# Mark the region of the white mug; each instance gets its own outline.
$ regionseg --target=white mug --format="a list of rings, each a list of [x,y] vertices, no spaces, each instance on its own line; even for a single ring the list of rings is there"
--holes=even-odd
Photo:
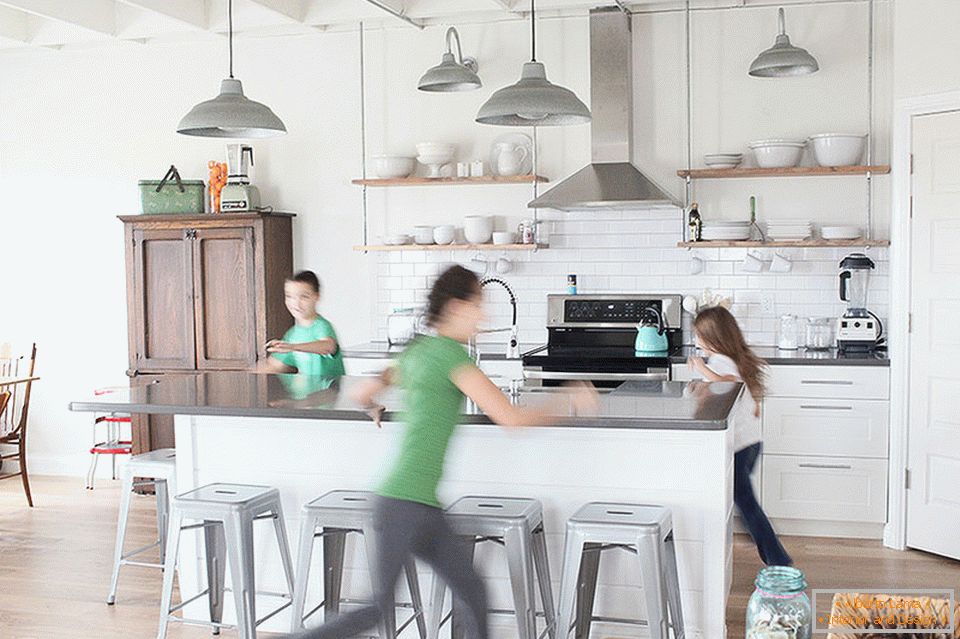
[[[790,272],[792,269],[792,261],[778,253],[775,253],[772,259],[769,270],[772,272],[783,273]]]
[[[742,267],[743,271],[753,273],[758,273],[762,271],[764,261],[752,253],[748,253],[743,260]]]

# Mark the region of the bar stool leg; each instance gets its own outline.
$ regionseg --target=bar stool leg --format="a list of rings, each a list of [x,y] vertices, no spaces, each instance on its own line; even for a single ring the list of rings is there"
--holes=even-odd
[[[532,533],[527,526],[519,526],[508,529],[504,537],[518,629],[519,639],[536,639],[534,573],[532,555]]]
[[[557,618],[557,639],[566,639],[574,622],[574,605],[578,587],[584,542],[583,535],[568,525],[565,537],[564,553],[560,584],[560,594]]]
[[[237,611],[237,630],[240,639],[255,639],[256,635],[255,621],[256,617],[254,573],[254,560],[251,518],[239,515],[230,515],[225,523],[228,559],[230,565],[235,603]]]
[[[97,463],[99,455],[95,453],[91,453],[91,463],[88,469],[85,488],[89,490],[94,490],[94,480]]]
[[[533,551],[537,580],[539,587],[545,619],[550,639],[556,639],[556,611],[553,596],[544,529],[541,524],[533,534]]]
[[[662,567],[659,538],[655,538],[649,535],[641,535],[637,540],[637,557],[639,561],[644,597],[646,602],[648,626],[651,639],[668,639],[668,634],[666,622],[667,610],[662,586],[663,582]]]
[[[680,592],[674,535],[672,530],[667,536],[664,542],[665,577],[670,616],[674,639],[685,639],[685,633]]]
[[[160,618],[157,639],[165,639],[172,600],[173,584],[178,552],[183,517],[178,510],[174,508],[171,513],[165,563],[163,573],[163,583],[160,607]]]
[[[294,576],[288,536],[283,516],[282,507],[278,506],[273,512],[273,517],[274,529],[277,540],[289,595],[292,599],[294,591]]]
[[[226,545],[224,525],[220,522],[204,520],[204,536],[208,591],[208,603],[211,622],[218,623],[222,621],[224,601],[226,558]],[[213,634],[217,636],[220,632],[219,627],[214,627]]]
[[[406,563],[404,569],[408,588],[419,634],[421,639],[427,639],[427,627],[419,583],[417,575],[416,564],[415,559],[411,557]]]
[[[325,529],[323,539],[324,589],[324,623],[330,621],[339,614],[345,551],[346,531],[338,529]]]
[[[133,486],[133,478],[129,472],[125,472],[121,489],[121,501],[118,519],[113,566],[110,589],[106,602],[109,606],[115,604],[118,585],[119,574],[121,566],[125,536]]]
[[[156,513],[160,561],[161,565],[165,562],[166,542],[169,505],[169,499],[168,486],[166,481],[161,479],[155,479],[154,482],[156,502]]]
[[[444,583],[434,571],[432,578],[430,597],[430,603],[427,614],[427,639],[439,639],[440,626],[443,618],[443,605],[445,596],[446,588]]]
[[[585,543],[582,552],[577,588],[575,627],[575,639],[588,639],[592,622],[602,545],[597,543]]]
[[[310,516],[305,509],[303,520],[300,525],[296,571],[297,581],[296,579],[291,610],[291,632],[296,632],[304,627],[303,620],[305,609],[305,604],[309,581],[309,574],[313,551],[314,537],[316,530],[316,517]]]

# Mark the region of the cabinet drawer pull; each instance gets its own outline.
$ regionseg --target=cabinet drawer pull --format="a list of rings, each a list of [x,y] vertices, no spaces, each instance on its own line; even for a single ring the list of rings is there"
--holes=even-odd
[[[840,406],[818,405],[800,405],[800,409],[817,410],[853,410],[853,406]]]
[[[852,470],[852,466],[848,465],[840,464],[828,464],[806,463],[799,463],[797,467],[803,468],[826,469],[835,469]]]
[[[849,380],[801,380],[801,384],[820,385],[841,385],[850,386],[854,384],[854,382]]]

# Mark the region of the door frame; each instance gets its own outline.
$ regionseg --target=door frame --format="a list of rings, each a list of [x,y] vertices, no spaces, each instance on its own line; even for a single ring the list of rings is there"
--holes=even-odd
[[[888,520],[883,533],[883,542],[885,546],[902,550],[906,548],[907,506],[905,481],[908,458],[909,392],[911,345],[909,328],[912,228],[910,214],[912,187],[911,160],[913,128],[913,118],[960,110],[960,90],[901,99],[896,102],[894,111],[892,157],[891,264],[891,290],[889,326],[890,390],[890,419],[888,505]]]

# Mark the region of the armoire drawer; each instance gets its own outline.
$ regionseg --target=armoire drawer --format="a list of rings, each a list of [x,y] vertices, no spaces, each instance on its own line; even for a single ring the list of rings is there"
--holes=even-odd
[[[772,454],[838,456],[873,458],[887,458],[888,452],[889,402],[880,400],[824,399],[768,397],[763,403],[763,440],[764,452]]]
[[[887,460],[832,457],[793,456],[765,454],[763,458],[763,507],[768,516],[776,518],[873,523],[886,522],[887,482]]]
[[[789,397],[885,400],[889,398],[889,368],[877,366],[778,366],[768,367],[767,397]]]

